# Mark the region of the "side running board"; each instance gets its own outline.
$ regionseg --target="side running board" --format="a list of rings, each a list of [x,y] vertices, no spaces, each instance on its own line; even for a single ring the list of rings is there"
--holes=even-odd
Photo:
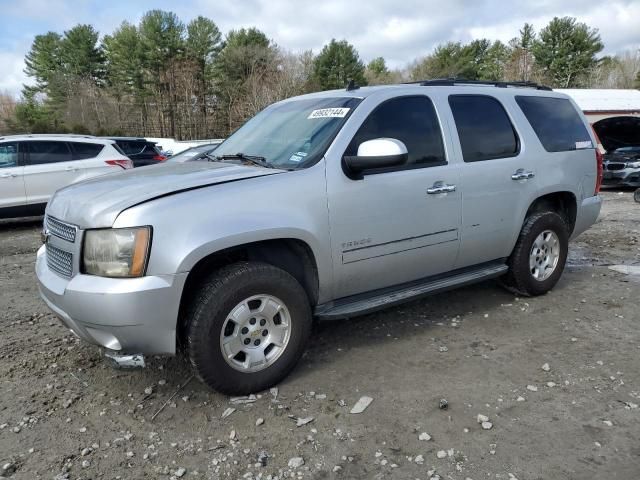
[[[503,275],[509,268],[503,263],[483,264],[480,268],[466,269],[457,273],[453,273],[445,277],[441,276],[401,285],[395,288],[378,290],[364,295],[361,294],[316,306],[314,314],[322,320],[347,318],[368,313],[429,295],[460,287]]]

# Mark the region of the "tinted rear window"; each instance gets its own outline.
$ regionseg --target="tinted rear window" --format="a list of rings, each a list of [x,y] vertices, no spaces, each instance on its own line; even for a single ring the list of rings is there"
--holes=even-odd
[[[574,150],[581,148],[592,148],[592,142],[587,130],[577,111],[568,99],[547,97],[521,96],[515,96],[516,101],[525,115],[545,149],[549,152],[554,152]]]
[[[461,145],[464,162],[473,162],[515,156],[519,150],[519,142],[512,124],[502,104],[496,99],[490,96],[482,95],[450,95],[449,100]]]
[[[86,159],[91,158],[98,156],[104,147],[104,145],[98,144],[88,143],[72,142],[70,144],[74,160]]]
[[[139,154],[143,152],[147,144],[143,141],[137,141],[117,140],[117,144],[121,147],[125,154],[129,155],[130,154]]]

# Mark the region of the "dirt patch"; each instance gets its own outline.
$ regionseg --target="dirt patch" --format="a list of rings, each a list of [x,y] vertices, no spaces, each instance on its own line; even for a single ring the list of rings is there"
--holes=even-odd
[[[166,478],[212,479],[223,478],[355,478],[528,479],[637,478],[640,465],[640,318],[637,312],[640,282],[606,268],[612,264],[640,264],[640,205],[633,202],[631,192],[606,191],[603,214],[596,225],[572,244],[569,264],[557,288],[546,296],[530,299],[516,298],[490,281],[349,321],[322,323],[315,328],[309,350],[294,373],[274,391],[237,401],[212,392],[194,380],[168,400],[191,375],[182,359],[152,359],[144,371],[118,372],[105,365],[99,349],[80,342],[53,317],[38,297],[33,267],[40,231],[39,221],[0,221],[0,468],[8,464],[4,475],[13,479]],[[351,407],[364,395],[374,399],[362,414],[350,414]],[[492,427],[485,430],[476,417],[486,415]],[[448,400],[448,409],[440,409],[441,398]],[[165,409],[152,421],[152,416],[168,401]]]

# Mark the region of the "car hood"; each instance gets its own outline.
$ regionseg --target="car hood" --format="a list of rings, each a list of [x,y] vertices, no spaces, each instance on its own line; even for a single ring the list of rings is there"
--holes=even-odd
[[[165,164],[133,169],[106,175],[74,184],[57,191],[47,205],[46,214],[82,228],[106,228],[112,226],[119,213],[126,209],[153,199],[194,189],[284,172],[285,171],[233,164],[209,162],[189,162],[174,164]]]

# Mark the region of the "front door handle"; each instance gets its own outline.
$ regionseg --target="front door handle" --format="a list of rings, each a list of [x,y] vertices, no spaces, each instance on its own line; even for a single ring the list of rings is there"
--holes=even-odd
[[[6,173],[1,175],[0,174],[0,178],[14,178],[18,176],[18,174],[12,173]]]
[[[72,167],[70,166],[65,168],[66,171],[76,171],[79,169],[76,167]]]
[[[443,181],[438,181],[433,184],[433,186],[427,189],[427,194],[437,194],[450,193],[456,191],[456,185],[445,184]]]
[[[530,171],[527,171],[521,168],[520,167],[511,177],[512,179],[517,181],[520,180],[525,180],[533,178],[535,176],[534,172]]]

